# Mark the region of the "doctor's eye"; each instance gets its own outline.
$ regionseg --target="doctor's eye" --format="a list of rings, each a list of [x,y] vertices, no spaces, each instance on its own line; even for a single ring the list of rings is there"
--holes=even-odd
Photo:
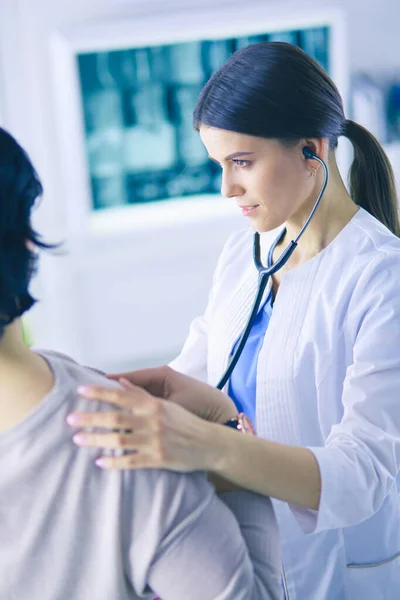
[[[244,168],[250,165],[251,163],[251,161],[238,159],[232,159],[232,162],[237,166],[240,168]]]

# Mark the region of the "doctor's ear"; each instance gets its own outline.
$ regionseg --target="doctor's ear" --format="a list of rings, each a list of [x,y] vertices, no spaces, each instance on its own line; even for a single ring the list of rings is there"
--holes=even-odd
[[[327,157],[328,145],[327,140],[320,138],[321,139],[315,138],[317,139],[305,139],[301,141],[302,147],[302,151],[304,158],[311,160],[316,156],[326,161]]]
[[[316,157],[315,153],[313,152],[309,146],[304,146],[303,149],[303,153],[304,157],[308,159],[312,159]]]

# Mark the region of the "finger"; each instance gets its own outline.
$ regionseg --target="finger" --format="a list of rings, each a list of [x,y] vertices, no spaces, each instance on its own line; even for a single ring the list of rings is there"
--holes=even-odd
[[[134,387],[132,383],[131,383],[126,379],[122,377],[118,380],[118,381],[124,389],[134,389]]]
[[[99,467],[106,470],[128,470],[156,468],[160,468],[159,462],[150,454],[138,452],[135,453],[127,454],[120,457],[108,457],[102,456],[95,461],[95,464]]]
[[[135,412],[139,411],[144,408],[148,410],[149,404],[154,403],[152,397],[139,387],[133,385],[128,391],[119,389],[99,386],[91,386],[79,386],[78,393],[85,398],[102,401],[122,407],[122,408],[135,409]]]
[[[137,450],[135,451],[148,449],[151,444],[151,439],[148,433],[143,434],[139,433],[124,433],[120,432],[103,434],[79,432],[73,436],[73,442],[80,447],[95,448],[108,449]]]
[[[110,375],[107,375],[108,378],[114,380],[119,381],[121,378],[128,381],[132,384],[141,388],[158,397],[165,398],[165,383],[171,370],[169,367],[164,366],[160,367],[129,372]]]
[[[105,375],[107,379],[113,380],[115,381],[119,381],[120,378],[124,378],[125,377],[129,380],[130,373],[117,373],[113,374],[109,373],[106,373]]]
[[[120,411],[116,412],[109,411],[105,412],[84,412],[70,413],[67,417],[67,423],[73,427],[86,427],[112,429],[133,429],[134,427],[138,427],[138,419],[134,417],[131,413],[125,413]]]

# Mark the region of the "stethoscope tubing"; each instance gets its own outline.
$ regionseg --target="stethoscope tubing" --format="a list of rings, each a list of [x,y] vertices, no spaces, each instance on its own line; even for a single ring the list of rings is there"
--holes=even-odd
[[[316,160],[322,165],[324,172],[324,181],[315,203],[308,217],[296,238],[290,242],[286,249],[282,253],[275,264],[265,267],[261,262],[260,235],[257,231],[254,235],[253,250],[253,260],[258,273],[259,280],[257,293],[247,322],[236,349],[232,356],[228,366],[215,388],[222,390],[229,380],[245,347],[249,335],[260,306],[270,276],[282,269],[289,259],[298,245],[298,241],[306,230],[319,205],[326,188],[328,181],[328,169],[326,163],[320,158],[310,151],[310,154],[306,157]]]

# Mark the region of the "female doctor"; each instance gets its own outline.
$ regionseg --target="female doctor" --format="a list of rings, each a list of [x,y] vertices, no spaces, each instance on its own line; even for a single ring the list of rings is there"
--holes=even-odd
[[[193,322],[187,342],[171,369],[166,367],[125,374],[125,391],[88,387],[81,394],[127,407],[126,415],[107,413],[80,414],[80,424],[129,431],[86,435],[85,445],[129,450],[123,456],[99,460],[102,468],[163,467],[181,471],[206,470],[224,481],[273,497],[283,548],[283,579],[287,600],[394,600],[400,591],[400,499],[397,483],[400,461],[400,239],[400,231],[392,169],[381,147],[369,132],[344,116],[342,101],[336,87],[319,65],[295,46],[277,42],[250,46],[236,53],[207,83],[194,110],[194,123],[209,154],[222,168],[222,194],[237,204],[252,226],[231,236],[219,259],[205,315]],[[323,160],[330,176],[320,204],[287,264],[271,277],[245,347],[224,393],[214,389],[236,348],[257,291],[258,274],[252,259],[253,230],[261,234],[261,260],[272,266],[303,227],[325,182]],[[335,149],[340,135],[347,136],[355,147],[348,194],[335,161]],[[251,420],[258,434],[252,435]]]

